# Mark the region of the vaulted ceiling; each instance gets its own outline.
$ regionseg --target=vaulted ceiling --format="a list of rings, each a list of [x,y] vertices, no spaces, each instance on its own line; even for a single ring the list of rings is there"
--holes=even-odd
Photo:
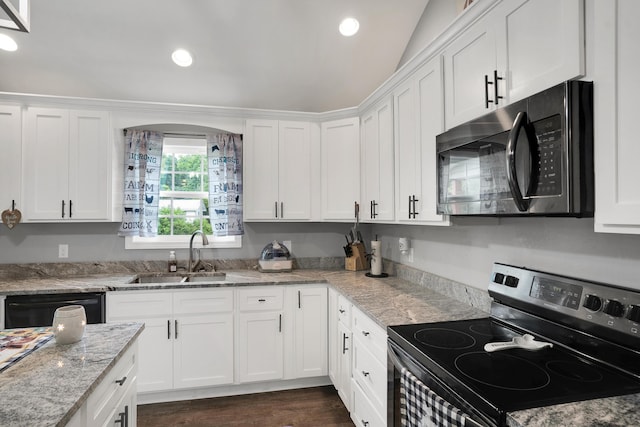
[[[20,48],[15,52],[0,51],[0,91],[109,99],[317,112],[356,106],[393,73],[429,0],[113,0],[105,1],[69,0],[31,0],[31,33],[0,29],[15,39]],[[175,48],[185,48],[192,52],[195,61],[190,68],[181,68],[172,63],[170,56]],[[344,37],[337,32],[339,22],[346,16],[357,17],[361,29],[354,37]]]

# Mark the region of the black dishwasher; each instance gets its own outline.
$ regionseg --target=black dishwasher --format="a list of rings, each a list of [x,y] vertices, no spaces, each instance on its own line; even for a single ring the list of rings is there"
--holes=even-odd
[[[69,293],[47,294],[19,295],[10,295],[6,297],[5,304],[5,328],[9,329],[14,328],[46,326],[51,326],[55,310],[60,307],[70,305],[80,305],[84,306],[88,324],[105,323],[105,292],[98,292],[96,293]]]

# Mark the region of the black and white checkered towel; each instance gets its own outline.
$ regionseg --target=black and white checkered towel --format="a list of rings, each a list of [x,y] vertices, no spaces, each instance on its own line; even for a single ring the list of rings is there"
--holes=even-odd
[[[400,391],[401,399],[401,426],[406,427],[464,427],[466,419],[464,414],[436,394],[404,367],[401,373]]]

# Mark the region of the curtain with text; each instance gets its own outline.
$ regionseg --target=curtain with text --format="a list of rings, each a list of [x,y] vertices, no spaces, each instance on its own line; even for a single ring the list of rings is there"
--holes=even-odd
[[[208,169],[209,179],[209,213],[214,236],[231,236],[244,234],[243,211],[242,166],[242,135],[238,134],[219,133],[207,136]]]
[[[125,236],[156,237],[158,228],[158,215],[160,183],[160,174],[162,158],[163,133],[141,130],[126,130],[125,143],[124,176],[124,191],[122,221],[118,235]]]

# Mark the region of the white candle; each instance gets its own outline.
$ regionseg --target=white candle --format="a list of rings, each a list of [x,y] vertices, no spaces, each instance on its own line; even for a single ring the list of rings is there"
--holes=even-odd
[[[377,276],[382,275],[382,266],[381,241],[371,241],[371,274]]]

